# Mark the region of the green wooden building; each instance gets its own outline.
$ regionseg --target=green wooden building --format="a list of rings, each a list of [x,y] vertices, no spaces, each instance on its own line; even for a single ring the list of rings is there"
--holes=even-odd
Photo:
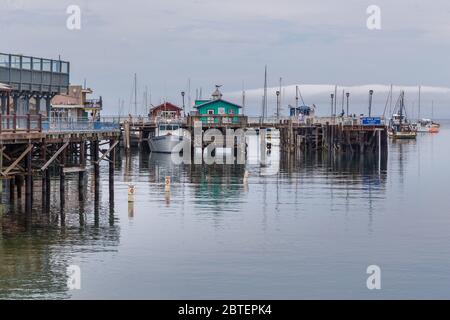
[[[239,120],[240,110],[242,107],[236,104],[226,101],[222,99],[222,94],[219,90],[219,86],[216,86],[216,89],[212,95],[212,100],[195,100],[195,107],[197,110],[199,115],[209,115],[210,117],[205,116],[201,118],[202,122],[209,123],[218,123],[221,116],[223,122],[238,123]]]

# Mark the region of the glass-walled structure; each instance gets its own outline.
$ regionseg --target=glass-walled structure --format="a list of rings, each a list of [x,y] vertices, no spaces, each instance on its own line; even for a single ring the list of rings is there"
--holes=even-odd
[[[58,94],[64,94],[68,92],[70,77],[70,63],[59,59],[58,60],[11,54],[0,53],[0,84],[7,85],[10,90],[9,92],[0,92],[0,106],[1,114],[22,114],[35,113],[37,114],[41,112],[41,102],[45,101],[46,116],[50,116],[50,111],[51,99]],[[33,103],[33,109],[31,108]]]
[[[69,83],[70,63],[65,61],[18,55],[0,53],[0,83],[11,85],[13,90],[17,91],[26,92],[55,93],[66,93]]]

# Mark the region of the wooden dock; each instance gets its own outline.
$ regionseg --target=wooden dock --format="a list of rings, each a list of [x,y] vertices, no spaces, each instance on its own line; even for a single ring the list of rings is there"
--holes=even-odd
[[[124,148],[128,151],[132,146],[132,134],[141,146],[145,145],[149,135],[156,129],[158,119],[141,119],[137,122],[132,119],[114,120],[64,122],[56,120],[49,120],[39,115],[0,115],[0,171],[2,183],[0,183],[0,199],[5,188],[9,193],[9,202],[20,201],[25,193],[26,212],[31,212],[35,182],[40,179],[42,194],[42,208],[49,211],[51,188],[51,174],[59,177],[59,190],[61,210],[63,216],[65,201],[65,183],[66,175],[78,175],[79,200],[83,200],[85,186],[86,174],[92,171],[95,188],[95,200],[99,199],[99,169],[101,161],[109,161],[109,192],[112,200],[114,191],[114,169],[117,151],[121,141]],[[381,157],[387,157],[387,127],[383,125],[362,125],[358,119],[348,118],[309,118],[299,121],[292,119],[264,119],[233,115],[228,117],[208,116],[187,117],[179,123],[191,133],[192,148],[206,145],[196,142],[194,135],[194,127],[200,125],[203,133],[209,129],[215,129],[224,134],[230,129],[245,131],[252,130],[262,135],[266,134],[266,128],[278,129],[280,133],[280,150],[286,154],[318,152],[328,152],[329,154],[370,155],[377,154]]]
[[[65,178],[67,174],[77,174],[79,179],[79,195],[81,200],[85,183],[85,176],[88,169],[88,164],[94,168],[93,172],[95,183],[95,193],[99,192],[99,167],[100,161],[108,161],[110,165],[109,178],[110,192],[113,193],[114,183],[114,166],[116,159],[116,151],[121,134],[119,124],[88,122],[62,123],[57,121],[49,122],[40,115],[27,115],[23,116],[11,115],[2,115],[0,119],[0,171],[2,180],[7,182],[10,202],[22,199],[22,190],[25,189],[25,201],[27,213],[31,211],[34,180],[38,179],[42,182],[42,202],[44,210],[49,210],[51,189],[50,178],[50,172],[58,174],[60,179],[60,192],[61,208],[64,209],[65,189]],[[2,182],[0,191],[3,192],[3,184]]]
[[[362,154],[380,152],[383,156],[387,155],[387,126],[383,124],[377,125],[363,125],[361,119],[350,117],[307,117],[301,120],[291,118],[279,119],[263,119],[259,117],[250,118],[246,116],[230,115],[225,116],[211,115],[202,115],[198,116],[190,116],[178,122],[193,135],[195,123],[201,123],[203,131],[210,129],[219,129],[224,135],[227,129],[238,130],[238,129],[247,130],[254,129],[258,131],[270,128],[280,130],[280,143],[282,152],[297,152],[320,151],[351,154]],[[135,145],[142,146],[155,129],[159,119],[130,118],[115,120],[120,123],[124,147],[128,149]]]

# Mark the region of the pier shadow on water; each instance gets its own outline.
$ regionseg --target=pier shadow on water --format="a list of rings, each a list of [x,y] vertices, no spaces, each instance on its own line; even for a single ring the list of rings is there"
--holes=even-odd
[[[88,256],[93,255],[97,252],[115,252],[120,242],[120,226],[114,212],[114,198],[109,199],[108,195],[107,182],[96,196],[94,190],[94,182],[89,180],[81,196],[78,191],[78,177],[68,175],[65,188],[64,205],[62,209],[59,191],[59,180],[53,176],[51,183],[50,207],[46,208],[41,198],[40,181],[35,181],[33,188],[33,200],[31,212],[27,211],[25,204],[25,197],[19,198],[15,197],[12,203],[9,198],[9,191],[6,187],[0,209],[0,299],[65,299],[70,298],[68,286],[68,268],[72,265],[77,265]],[[100,200],[104,197],[105,201]]]

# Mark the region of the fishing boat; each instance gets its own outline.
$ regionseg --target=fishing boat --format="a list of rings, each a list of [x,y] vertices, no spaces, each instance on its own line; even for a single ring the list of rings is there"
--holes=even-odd
[[[160,153],[172,153],[181,151],[181,144],[183,141],[187,141],[180,123],[167,120],[163,120],[156,124],[155,133],[149,136],[148,141],[151,152]]]
[[[430,119],[426,119],[424,118],[420,119],[421,103],[421,88],[419,85],[419,102],[418,106],[419,106],[418,116],[419,120],[415,123],[412,124],[415,131],[419,133],[438,133],[439,131],[440,126],[439,124],[434,122]],[[434,113],[434,101],[432,101],[432,116]]]
[[[396,109],[398,109],[398,113],[394,113],[389,123],[388,134],[392,139],[416,139],[417,135],[417,132],[414,127],[409,121],[406,115],[406,111],[404,103],[404,92],[402,91]],[[393,111],[396,112],[396,110]]]
[[[430,119],[421,119],[415,124],[414,125],[414,126],[419,133],[438,133],[439,131],[440,125],[434,122]]]

